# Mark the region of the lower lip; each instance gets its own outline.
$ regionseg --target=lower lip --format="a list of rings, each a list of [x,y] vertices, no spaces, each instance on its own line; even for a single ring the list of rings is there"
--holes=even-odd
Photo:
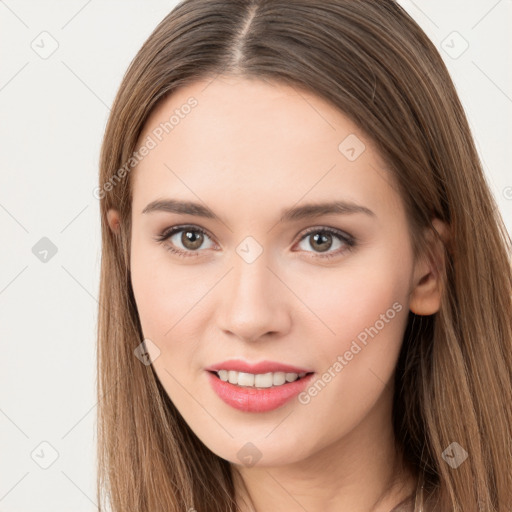
[[[242,387],[223,381],[219,377],[208,371],[208,378],[213,389],[222,400],[227,404],[235,408],[244,412],[267,412],[279,408],[304,390],[311,380],[315,373],[313,373],[293,382],[269,388]]]

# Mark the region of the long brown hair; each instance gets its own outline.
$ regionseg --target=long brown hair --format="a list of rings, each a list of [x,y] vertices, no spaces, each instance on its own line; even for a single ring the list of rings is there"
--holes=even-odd
[[[98,333],[98,500],[108,499],[113,512],[236,511],[233,466],[213,453],[195,436],[163,389],[151,365],[140,364],[133,353],[143,338],[130,280],[131,197],[130,162],[145,122],[154,108],[180,86],[221,74],[259,78],[305,88],[324,98],[355,122],[374,143],[394,174],[408,214],[410,234],[416,258],[429,253],[425,228],[432,232],[432,218],[439,218],[450,226],[450,237],[443,245],[446,264],[442,271],[444,290],[440,311],[427,317],[410,312],[396,371],[393,416],[397,445],[423,482],[423,505],[418,498],[416,510],[510,512],[512,505],[512,302],[511,241],[485,177],[464,112],[451,79],[438,51],[413,19],[394,0],[184,0],[161,21],[130,64],[114,102],[102,144],[98,196],[101,201],[102,249]],[[456,470],[444,461],[443,451],[456,441],[469,456]],[[120,211],[121,228],[117,234],[108,227],[107,212],[111,207]]]

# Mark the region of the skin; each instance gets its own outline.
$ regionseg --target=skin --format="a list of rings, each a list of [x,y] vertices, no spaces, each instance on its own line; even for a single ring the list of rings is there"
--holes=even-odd
[[[132,171],[133,189],[131,249],[131,280],[144,334],[161,350],[153,365],[159,379],[187,423],[209,449],[238,468],[257,511],[316,511],[387,512],[415,490],[416,478],[408,469],[398,476],[391,418],[394,373],[409,309],[422,316],[439,310],[442,288],[435,266],[425,259],[414,261],[404,207],[389,171],[369,139],[351,121],[331,105],[308,91],[264,81],[223,76],[183,87],[153,111],[144,128],[140,142],[193,95],[199,103]],[[396,302],[403,307],[307,405],[294,400],[271,412],[255,413],[240,412],[221,401],[208,384],[205,367],[231,358],[278,361],[314,370],[319,378],[367,327],[373,326]],[[350,200],[371,209],[376,216],[355,213],[279,222],[282,209],[299,204],[335,200]],[[168,197],[206,204],[223,221],[167,212],[141,213],[148,203]],[[180,232],[163,244],[154,240],[169,227],[189,224],[207,231],[197,257],[181,257],[166,250],[166,245],[194,253]],[[356,246],[350,251],[343,240],[327,235],[327,252],[339,254],[327,261],[306,228],[335,228],[356,238]],[[355,134],[367,147],[355,161],[349,161],[337,148],[349,134]],[[264,252],[250,265],[235,250],[248,235],[258,241]],[[250,440],[262,455],[254,466],[244,466],[237,453]],[[116,209],[107,214],[112,231],[118,232],[121,220]],[[242,503],[245,493],[237,478],[237,498],[243,510],[254,510]],[[436,219],[433,226],[444,236],[447,228]]]

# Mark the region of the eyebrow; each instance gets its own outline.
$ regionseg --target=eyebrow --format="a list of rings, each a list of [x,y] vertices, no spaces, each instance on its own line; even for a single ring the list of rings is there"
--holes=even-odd
[[[311,203],[282,210],[281,215],[280,222],[288,222],[325,215],[334,214],[347,214],[362,213],[373,217],[377,217],[375,213],[367,207],[348,201],[333,201],[325,203]],[[173,199],[163,199],[154,201],[148,204],[141,213],[145,214],[160,211],[171,213],[190,215],[222,221],[212,210],[202,204],[189,201],[184,201]]]

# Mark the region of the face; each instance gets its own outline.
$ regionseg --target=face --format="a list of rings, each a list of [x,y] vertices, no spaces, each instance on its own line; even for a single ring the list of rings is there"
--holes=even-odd
[[[151,114],[139,141],[151,148],[131,175],[133,185],[131,256],[131,279],[144,336],[152,342],[154,368],[161,383],[189,426],[211,451],[236,464],[243,464],[250,455],[254,464],[269,466],[302,461],[348,437],[358,426],[369,420],[377,433],[384,415],[375,416],[376,409],[389,411],[393,375],[415,289],[426,268],[414,264],[405,211],[391,175],[367,136],[333,106],[305,90],[263,81],[221,77],[180,88]],[[233,359],[250,366],[237,366],[244,372],[219,373],[243,386],[223,381],[210,371]],[[174,113],[173,129],[161,129]],[[338,201],[338,208],[312,208]],[[197,203],[197,208],[179,206],[177,202]],[[250,367],[260,362],[272,362],[270,366]],[[294,383],[294,373],[307,373]],[[431,295],[426,308],[436,306]]]

